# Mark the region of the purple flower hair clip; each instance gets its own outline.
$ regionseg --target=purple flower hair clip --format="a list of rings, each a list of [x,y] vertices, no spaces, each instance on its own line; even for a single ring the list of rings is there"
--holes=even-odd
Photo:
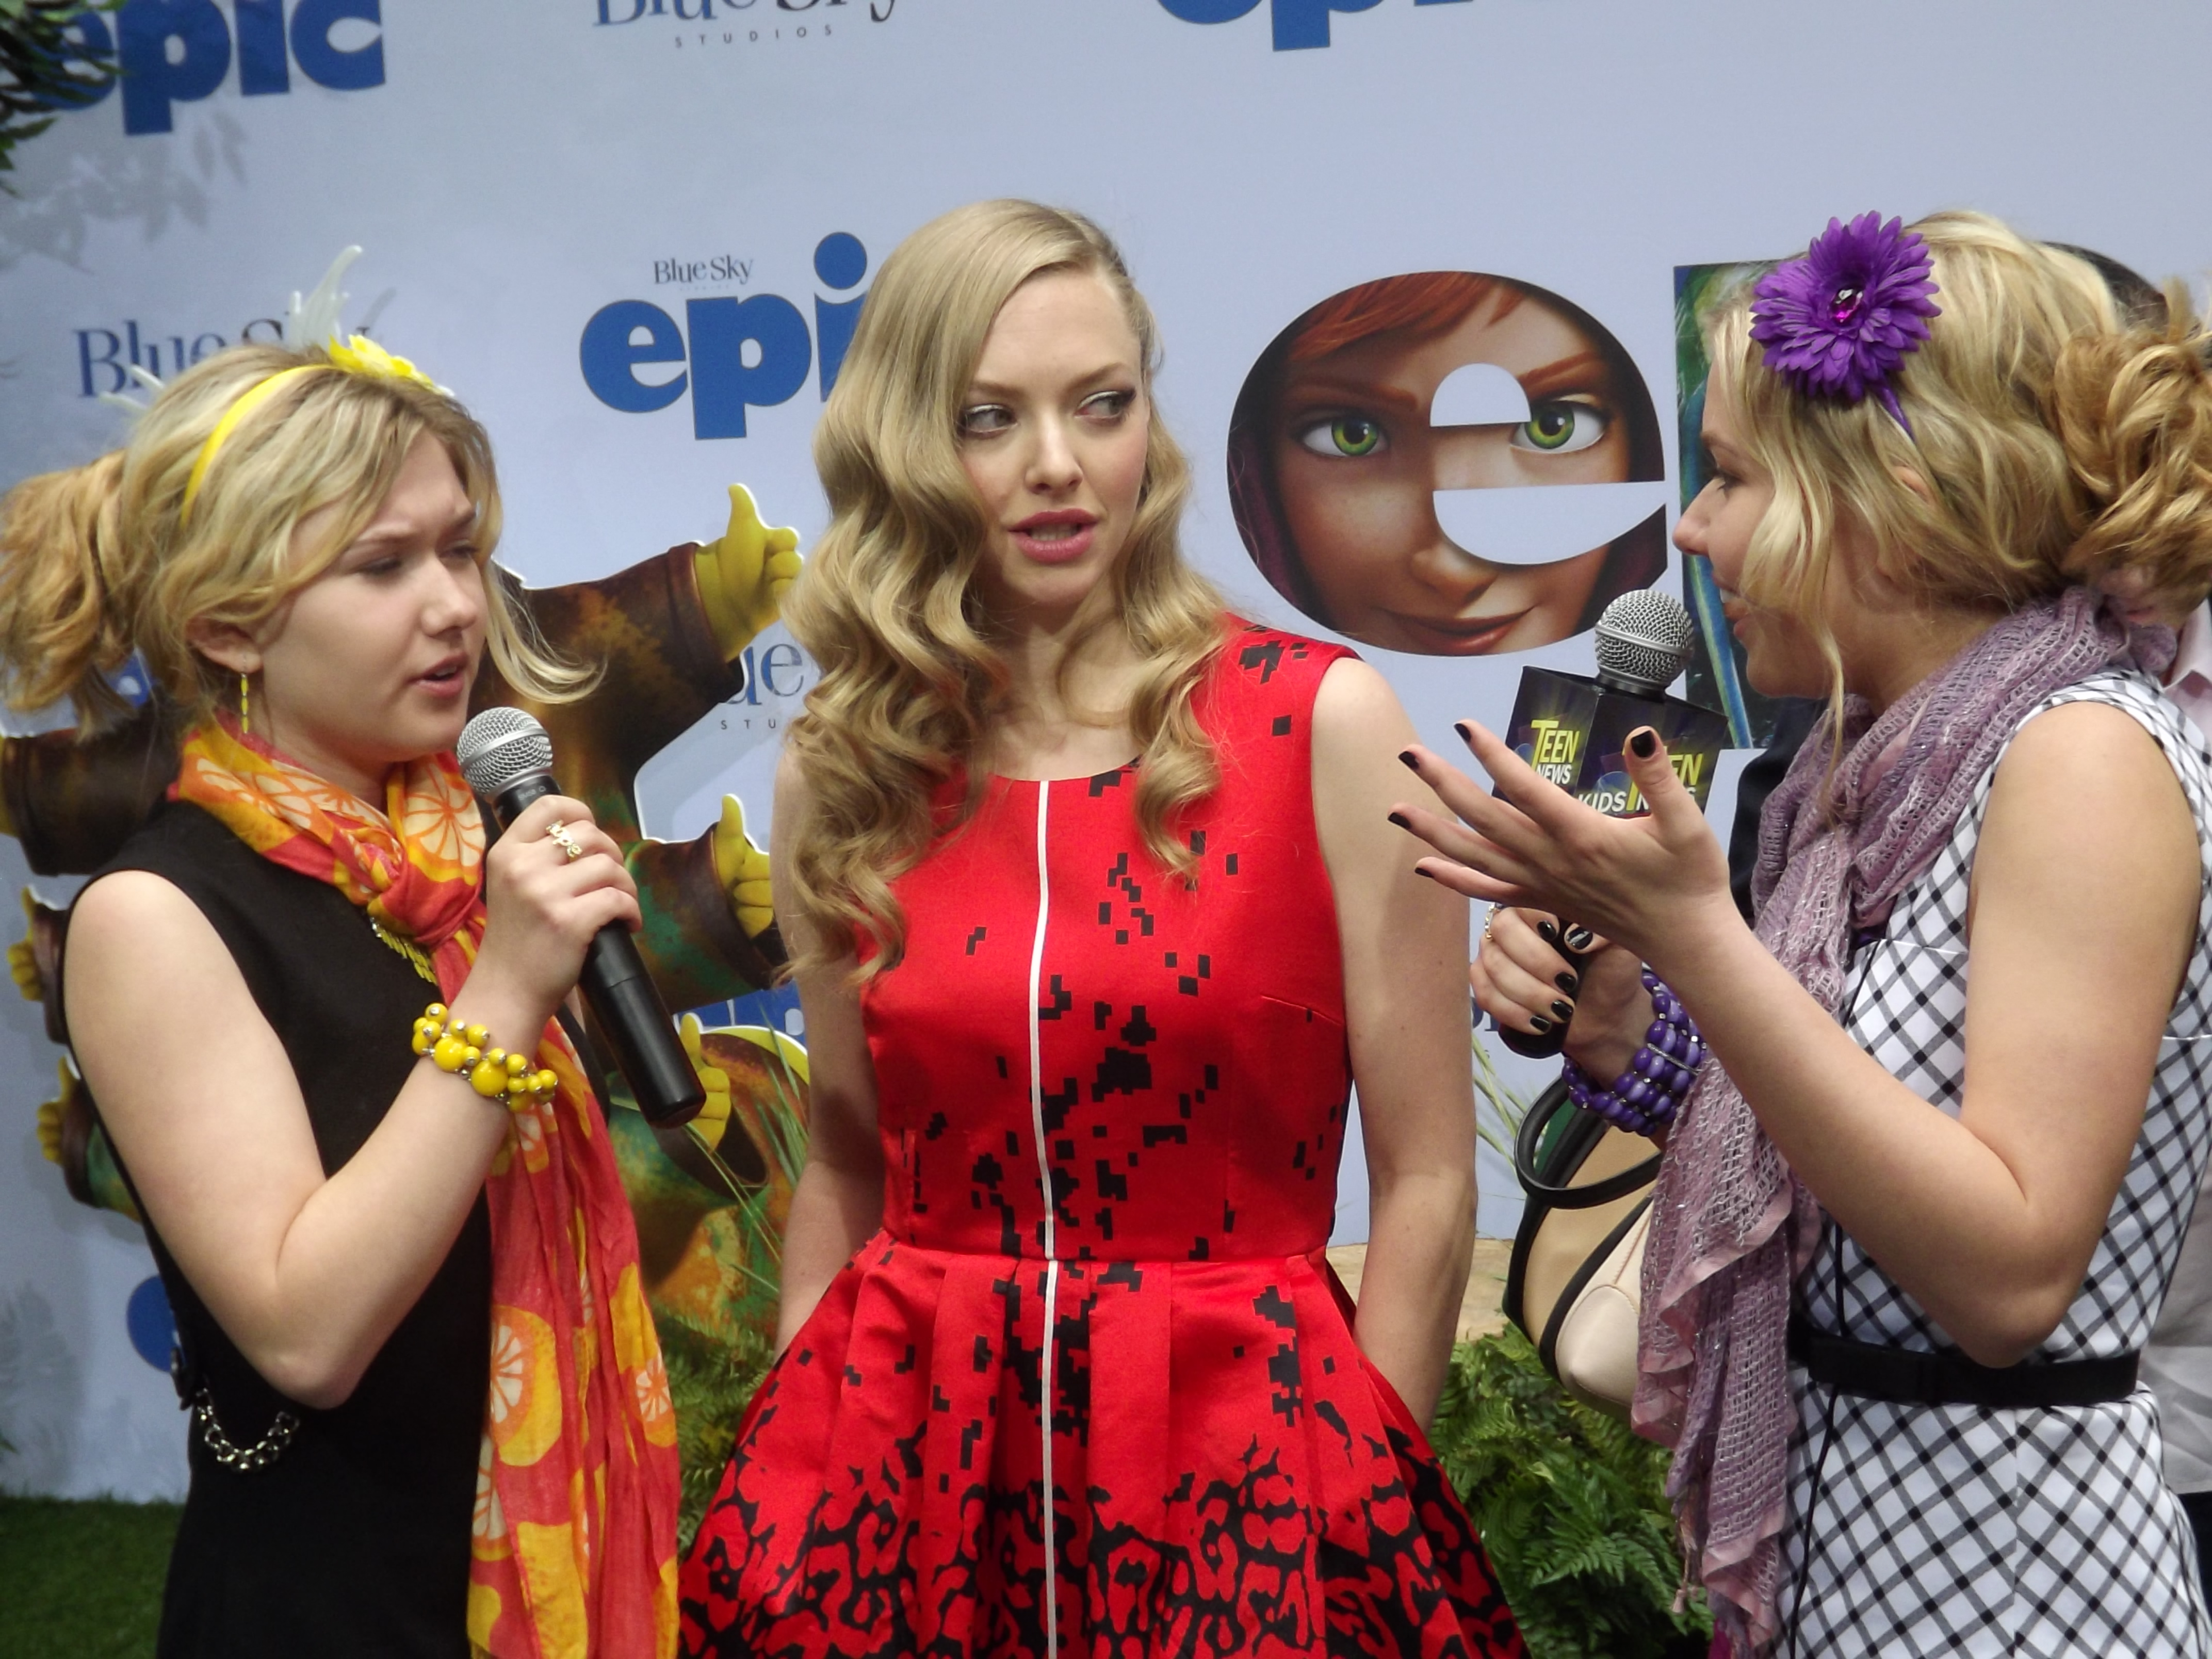
[[[1802,258],[1785,262],[1755,284],[1751,337],[1764,347],[1764,363],[1806,396],[1838,398],[1855,405],[1872,392],[1911,438],[1913,432],[1889,380],[1929,334],[1927,319],[1941,313],[1929,297],[1936,292],[1930,257],[1920,235],[1904,231],[1900,218],[1884,222],[1870,211],[1845,225],[1834,219]]]

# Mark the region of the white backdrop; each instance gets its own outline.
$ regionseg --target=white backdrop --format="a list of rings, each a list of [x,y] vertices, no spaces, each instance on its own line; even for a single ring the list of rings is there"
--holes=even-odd
[[[1674,460],[1673,267],[1793,251],[1834,214],[1977,206],[2161,276],[2208,264],[2199,74],[2212,46],[2212,12],[2169,0],[2111,10],[2043,0],[1867,0],[1844,10],[1712,0],[131,0],[115,22],[138,84],[66,118],[21,152],[15,200],[0,199],[0,482],[87,460],[121,439],[121,416],[97,401],[132,353],[161,374],[270,318],[349,241],[365,245],[349,315],[464,396],[498,442],[508,514],[502,558],[540,585],[585,578],[719,528],[724,484],[750,483],[770,519],[815,534],[824,517],[806,447],[821,404],[818,353],[786,400],[745,408],[797,380],[793,354],[836,322],[899,238],[936,212],[981,196],[1021,194],[1082,208],[1117,235],[1161,319],[1169,353],[1158,400],[1198,471],[1190,552],[1255,617],[1313,631],[1253,570],[1229,512],[1223,444],[1239,385],[1269,339],[1310,305],[1365,278],[1428,269],[1487,271],[1552,289],[1609,327],[1644,371]],[[73,1206],[35,1146],[33,1109],[52,1091],[53,1059],[31,1006],[0,998],[0,1484],[66,1492],[180,1491],[183,1439],[166,1379],[133,1352],[125,1310],[151,1266],[135,1228]],[[767,687],[664,754],[644,780],[650,828],[695,835],[732,788],[764,826],[780,697]],[[1503,720],[1521,666],[1587,667],[1587,636],[1517,657],[1448,660],[1368,650],[1440,747],[1455,715]],[[687,379],[663,408],[623,413],[586,380],[586,325],[617,301],[659,307],[676,339],[665,362],[594,370],[602,387]],[[768,347],[687,356],[696,328],[763,294]],[[1518,1210],[1509,1172],[1486,1161],[1483,1231],[1509,1232]],[[859,278],[815,251],[840,232],[866,255]],[[1364,1231],[1358,1170],[1348,1167],[1344,1235]],[[0,843],[0,880],[26,878],[11,841]]]

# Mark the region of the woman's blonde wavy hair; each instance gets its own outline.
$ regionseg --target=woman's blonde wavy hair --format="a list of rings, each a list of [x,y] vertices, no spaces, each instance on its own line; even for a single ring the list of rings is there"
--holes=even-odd
[[[1838,528],[1852,522],[1868,532],[1875,579],[1916,604],[2007,611],[2066,586],[2131,569],[2166,604],[2195,605],[2212,586],[2212,383],[2206,377],[2206,336],[2178,286],[2159,321],[2122,302],[2094,266],[2073,252],[2033,241],[1986,215],[1946,211],[1912,224],[1932,255],[1941,314],[1892,383],[1912,426],[1909,435],[1873,396],[1856,404],[1805,397],[1764,367],[1762,349],[1750,338],[1752,295],[1747,283],[1723,295],[1705,319],[1711,379],[1741,414],[1741,442],[1774,479],[1774,498],[1750,542],[1741,591],[1749,603],[1790,616],[1806,628],[1830,664],[1832,705],[1841,707],[1843,666],[1821,606]],[[1899,477],[1909,471],[1927,483],[1925,495]]]
[[[1187,463],[1150,402],[1159,353],[1155,321],[1112,241],[1086,217],[1027,202],[1000,199],[947,213],[910,235],[881,265],[816,436],[813,453],[833,515],[784,609],[785,622],[822,671],[785,744],[805,789],[786,873],[805,928],[797,966],[817,968],[872,945],[862,978],[900,957],[905,919],[890,884],[955,823],[932,811],[932,794],[968,767],[1009,689],[1008,668],[975,578],[991,526],[959,456],[957,419],[989,331],[1003,303],[1027,281],[1051,271],[1093,273],[1118,297],[1139,344],[1150,424],[1140,505],[1119,562],[1079,615],[1074,648],[1118,623],[1145,664],[1127,716],[1141,757],[1134,808],[1148,848],[1170,869],[1188,870],[1194,857],[1175,831],[1178,813],[1215,787],[1216,757],[1192,709],[1193,692],[1224,637],[1220,596],[1182,562],[1177,530],[1190,485]],[[965,817],[983,781],[970,773]]]
[[[247,343],[212,355],[163,388],[124,447],[81,468],[31,477],[0,500],[0,649],[9,702],[27,709],[70,698],[87,738],[128,712],[110,679],[137,653],[174,719],[187,726],[209,718],[235,678],[198,653],[186,636],[196,620],[256,629],[324,570],[374,518],[416,437],[428,433],[443,445],[477,513],[474,539],[480,562],[488,560],[501,532],[501,505],[489,435],[457,402],[422,385],[337,370],[298,377],[251,411],[216,453],[186,519],[181,508],[187,482],[210,433],[242,393],[287,368],[330,366],[323,349]],[[596,674],[554,657],[503,580],[487,580],[488,649],[499,671],[519,691],[557,702],[582,694]],[[294,530],[307,514],[333,505],[338,509],[314,546],[295,546]]]

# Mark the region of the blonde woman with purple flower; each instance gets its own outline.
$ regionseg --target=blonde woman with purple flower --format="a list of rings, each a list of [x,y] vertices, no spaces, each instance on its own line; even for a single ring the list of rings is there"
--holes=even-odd
[[[2212,752],[2150,678],[2173,650],[2171,635],[2131,630],[2095,596],[2114,577],[2192,605],[2212,580],[2212,406],[2201,333],[2178,301],[2165,330],[2130,327],[2091,265],[1976,215],[1941,214],[1907,229],[1870,215],[1828,233],[1706,319],[1711,369],[1702,430],[1713,480],[1682,516],[1677,544],[1711,562],[1755,687],[1771,696],[1826,696],[1830,710],[1764,810],[1753,927],[1734,908],[1723,854],[1650,731],[1632,734],[1630,769],[1653,809],[1639,820],[1605,820],[1540,780],[1486,731],[1462,727],[1500,799],[1423,750],[1408,757],[1464,823],[1413,811],[1431,876],[1498,906],[1474,981],[1483,1006],[1523,1030],[1572,972],[1547,941],[1565,915],[1597,933],[1570,1026],[1570,1073],[1599,1109],[1666,1140],[1644,1262],[1637,1425],[1674,1449],[1670,1480],[1687,1557],[1733,1655],[2208,1655],[2212,1645],[2189,1526],[2162,1478],[2156,1404],[2136,1378],[2212,1147]]]

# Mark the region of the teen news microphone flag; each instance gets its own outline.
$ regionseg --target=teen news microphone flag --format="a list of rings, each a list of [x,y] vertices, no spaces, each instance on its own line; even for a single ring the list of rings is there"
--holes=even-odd
[[[1641,589],[1616,599],[1607,609],[1595,628],[1596,673],[1590,677],[1535,666],[1523,670],[1505,741],[1542,776],[1600,811],[1616,817],[1637,816],[1647,809],[1626,767],[1626,738],[1642,726],[1652,726],[1667,745],[1674,769],[1702,808],[1707,801],[1719,756],[1729,744],[1723,715],[1666,693],[1665,687],[1683,672],[1694,645],[1694,625],[1681,602],[1662,592]]]
[[[1684,605],[1667,593],[1646,589],[1626,594],[1609,604],[1595,628],[1597,672],[1589,677],[1534,666],[1523,670],[1505,741],[1542,776],[1608,816],[1632,817],[1649,810],[1626,769],[1625,753],[1628,735],[1649,725],[1666,744],[1673,769],[1703,808],[1729,734],[1724,716],[1666,693],[1664,688],[1681,672],[1695,644],[1694,626]],[[1538,1059],[1560,1053],[1567,1033],[1564,1024],[1540,1035],[1498,1027],[1498,1038],[1515,1053]],[[1582,957],[1565,951],[1578,971]]]

